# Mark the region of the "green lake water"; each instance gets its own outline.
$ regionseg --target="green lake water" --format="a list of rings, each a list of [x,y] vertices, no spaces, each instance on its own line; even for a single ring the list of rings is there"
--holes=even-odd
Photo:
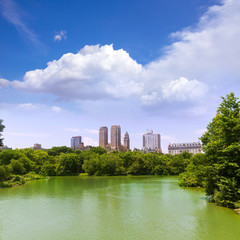
[[[22,186],[0,190],[0,240],[91,240],[122,240],[126,239],[139,240],[161,239],[168,240],[186,239],[197,240],[240,240],[240,217],[230,209],[219,207],[212,203],[208,203],[200,189],[189,189],[177,187],[178,177],[91,177],[83,176],[81,177],[57,177],[30,182]]]

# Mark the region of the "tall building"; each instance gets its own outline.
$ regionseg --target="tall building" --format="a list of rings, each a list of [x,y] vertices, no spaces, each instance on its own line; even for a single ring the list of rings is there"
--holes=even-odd
[[[126,132],[124,136],[124,147],[126,150],[130,150],[130,140],[128,132]]]
[[[154,135],[153,130],[147,130],[147,134],[146,132],[143,136],[143,150],[146,151],[150,151],[148,152],[159,150],[161,150],[161,143],[160,134],[156,133]]]
[[[119,125],[113,125],[115,126],[111,126],[111,148],[112,150],[116,150],[116,151],[120,150],[121,146],[121,129]]]
[[[82,141],[82,137],[80,136],[74,136],[76,137],[72,137],[71,140],[71,147],[73,150],[80,149],[81,149],[83,145]]]
[[[36,143],[35,145],[34,143],[33,149],[36,150],[41,150],[42,149],[41,144]]]
[[[196,154],[197,153],[201,153],[202,151],[202,146],[200,142],[193,142],[189,143],[177,143],[169,144],[168,149],[168,153],[173,155],[182,153],[182,152],[186,151],[190,153]]]
[[[99,132],[99,146],[103,148],[105,148],[108,144],[108,128],[106,127],[100,127]]]

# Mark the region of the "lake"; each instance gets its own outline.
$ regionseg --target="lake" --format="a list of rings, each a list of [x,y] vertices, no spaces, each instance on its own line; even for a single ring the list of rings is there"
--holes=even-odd
[[[177,177],[134,176],[114,177],[95,177],[82,176],[78,177],[55,177],[34,181],[21,186],[5,189],[0,189],[0,240],[91,240],[118,240],[128,239],[137,240],[156,239],[173,240],[177,239],[206,240],[240,240],[240,217],[230,209],[219,207],[212,203],[208,203],[203,192],[199,189],[179,188]]]

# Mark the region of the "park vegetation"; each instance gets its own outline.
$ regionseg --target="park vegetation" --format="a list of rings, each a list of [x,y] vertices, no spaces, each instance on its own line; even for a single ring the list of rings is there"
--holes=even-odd
[[[82,151],[78,150],[74,151],[68,147],[63,146],[61,147],[56,147],[46,150],[35,150],[28,148],[11,150],[13,149],[4,150],[0,152],[0,182],[1,186],[10,186],[18,184],[22,184],[29,179],[36,179],[42,176],[65,176],[78,175],[81,173],[86,173],[89,175],[101,176],[128,175],[177,175],[185,171],[191,159],[192,155],[186,152],[173,156],[168,154],[150,153],[143,153],[139,151],[133,152],[113,152],[109,153],[104,149],[100,147],[96,147],[89,150]]]
[[[240,208],[240,131],[240,102],[234,95],[234,93],[231,93],[225,97],[218,108],[216,116],[213,119],[209,124],[206,131],[201,138],[205,155],[199,155],[197,154],[192,157],[186,171],[180,175],[180,186],[201,186],[205,188],[205,191],[210,201],[214,201],[219,205],[231,208]]]
[[[217,114],[209,124],[206,131],[201,138],[205,154],[201,153],[193,155],[187,152],[176,155],[163,154],[159,153],[143,153],[140,151],[116,152],[108,152],[104,149],[100,147],[95,147],[89,150],[82,151],[78,150],[74,151],[70,148],[64,146],[60,147],[56,147],[46,150],[35,150],[28,148],[24,149],[6,150],[0,151],[0,187],[5,187],[22,184],[29,180],[36,179],[46,176],[63,176],[78,175],[81,173],[98,176],[131,175],[180,175],[179,185],[185,187],[203,187],[209,200],[215,202],[219,205],[231,208],[240,208],[240,107],[240,103],[232,92],[224,98],[217,111]],[[0,120],[0,133],[4,127]]]

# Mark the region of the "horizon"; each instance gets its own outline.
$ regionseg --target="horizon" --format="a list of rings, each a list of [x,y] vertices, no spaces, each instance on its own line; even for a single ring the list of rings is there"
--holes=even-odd
[[[128,132],[130,137],[130,148],[142,149],[142,136],[147,128],[161,135],[161,146],[163,153],[167,153],[168,143],[198,142],[208,124],[216,114],[217,108],[223,97],[233,91],[238,98],[240,94],[240,43],[240,0],[217,0],[177,1],[137,0],[114,2],[106,0],[100,2],[95,0],[85,1],[72,0],[70,5],[63,0],[55,1],[27,1],[1,0],[0,5],[0,26],[3,33],[0,39],[0,117],[6,127],[3,133],[3,144],[13,148],[23,148],[32,147],[34,143],[40,143],[44,149],[56,146],[70,146],[71,136],[81,135],[85,145],[98,146],[99,127],[119,124],[123,133]]]

